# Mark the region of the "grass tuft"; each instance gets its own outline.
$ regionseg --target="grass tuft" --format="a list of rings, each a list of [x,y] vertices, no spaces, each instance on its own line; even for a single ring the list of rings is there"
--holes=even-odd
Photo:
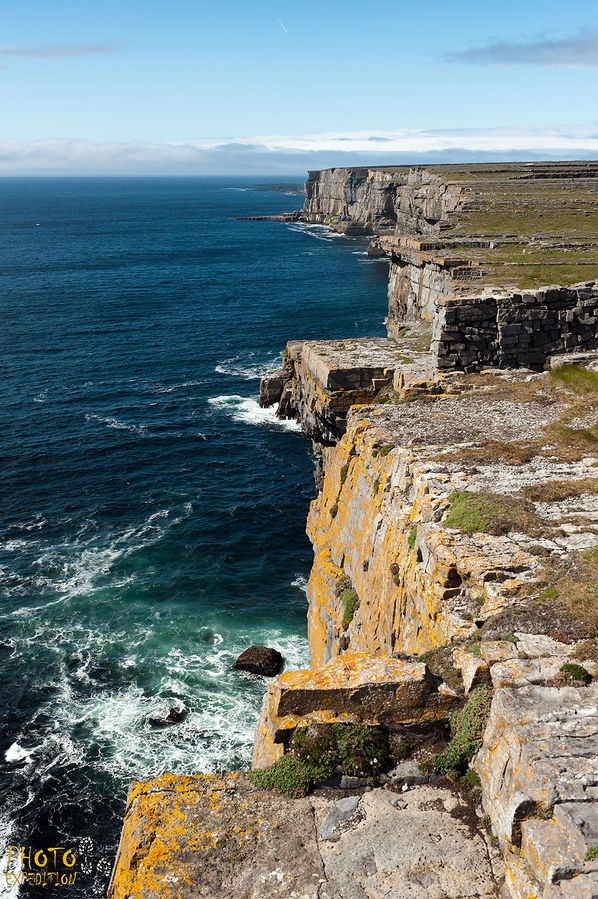
[[[261,789],[274,789],[292,796],[304,796],[314,784],[327,780],[338,766],[348,775],[369,777],[370,782],[375,782],[379,775],[390,767],[391,762],[387,735],[381,728],[358,725],[346,725],[336,724],[324,729],[300,728],[296,729],[284,755],[270,768],[252,771],[248,777]]]
[[[585,667],[576,663],[568,662],[561,666],[560,672],[569,676],[586,684],[590,683],[592,677]]]
[[[410,549],[412,550],[414,549],[417,536],[417,530],[418,532],[417,526],[414,526],[409,533],[407,540]]]
[[[531,501],[512,496],[483,492],[464,491],[454,493],[449,496],[449,513],[444,522],[445,526],[457,528],[469,535],[480,532],[499,536],[514,531],[537,535],[543,531],[543,524],[536,512]]]
[[[353,619],[355,612],[360,607],[360,601],[357,593],[353,588],[343,590],[341,594],[341,599],[343,603],[344,607],[342,623],[344,628],[348,628]]]
[[[451,740],[443,752],[432,756],[432,763],[437,773],[446,773],[454,769],[464,774],[473,756],[481,746],[483,734],[489,714],[492,697],[492,689],[487,685],[481,685],[472,691],[468,700],[463,708],[453,713],[450,720]]]

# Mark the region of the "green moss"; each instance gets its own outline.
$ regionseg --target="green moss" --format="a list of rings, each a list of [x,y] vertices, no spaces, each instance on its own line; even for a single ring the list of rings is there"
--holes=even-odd
[[[581,665],[572,662],[568,662],[563,664],[560,670],[561,673],[569,675],[575,679],[583,682],[587,684],[592,680],[590,673]]]
[[[293,796],[301,796],[306,794],[311,782],[310,773],[298,759],[290,756],[283,756],[274,765],[262,770],[256,770],[250,773],[249,777],[258,788],[265,789],[275,789],[280,792]]]
[[[584,861],[592,861],[598,859],[598,846],[595,846],[588,849],[584,857]]]
[[[343,603],[344,607],[342,623],[344,628],[348,627],[353,619],[355,611],[359,608],[360,602],[357,592],[353,588],[343,590],[341,594],[341,599]]]
[[[295,731],[285,754],[273,765],[266,769],[251,772],[248,777],[261,789],[274,789],[292,796],[305,795],[314,784],[324,781],[331,777],[336,766],[340,766],[345,774],[368,777],[373,783],[381,773],[389,768],[391,762],[387,735],[380,728],[357,725],[342,725],[338,724],[324,729],[299,728]]]
[[[410,549],[412,550],[414,549],[417,536],[417,526],[414,526],[409,533],[407,540]]]
[[[499,639],[503,641],[508,642],[516,643],[517,639],[514,635],[509,632],[501,632],[499,635]]]
[[[551,378],[562,383],[570,389],[579,394],[595,393],[598,389],[598,372],[589,370],[581,366],[569,365],[564,365],[551,371]]]
[[[284,359],[288,357],[288,349],[286,346],[281,353],[282,358]]]
[[[514,530],[537,535],[542,532],[543,526],[530,500],[486,492],[463,491],[454,493],[449,496],[449,513],[444,522],[445,526],[457,528],[470,536],[479,532],[497,535],[504,535]]]
[[[340,481],[341,487],[345,482],[348,474],[349,468],[349,461],[342,466],[340,474]]]
[[[552,587],[547,588],[540,593],[539,598],[541,600],[550,600],[558,598],[558,591],[556,587],[552,586]]]
[[[379,456],[381,457],[385,457],[394,449],[394,445],[392,444],[386,444],[381,447],[381,448],[379,452]]]
[[[489,714],[492,696],[491,687],[484,685],[474,689],[464,707],[452,714],[450,722],[451,739],[444,752],[432,755],[432,763],[437,773],[447,773],[453,769],[464,771],[475,753],[481,746],[483,733]]]
[[[330,508],[330,514],[333,519],[337,516],[338,510],[338,503],[335,502]]]

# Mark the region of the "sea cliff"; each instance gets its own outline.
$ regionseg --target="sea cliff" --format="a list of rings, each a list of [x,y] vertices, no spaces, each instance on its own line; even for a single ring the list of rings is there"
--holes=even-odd
[[[329,170],[308,176],[302,220],[372,237],[371,253],[389,257],[388,339],[288,342],[280,368],[262,381],[262,403],[298,420],[317,452],[316,492],[306,524],[315,555],[308,587],[311,669],[285,672],[269,683],[255,734],[254,770],[292,770],[305,746],[338,754],[337,765],[321,761],[314,794],[283,799],[258,778],[171,778],[132,786],[110,896],[278,896],[327,899],[482,896],[548,899],[598,897],[598,610],[598,317],[598,233],[588,215],[598,203],[598,165],[556,164]],[[390,756],[383,771],[372,754],[375,775],[341,765],[347,734],[383,736]]]

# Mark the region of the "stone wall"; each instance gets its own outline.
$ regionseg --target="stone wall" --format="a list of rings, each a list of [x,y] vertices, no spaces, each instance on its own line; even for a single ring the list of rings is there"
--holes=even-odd
[[[550,287],[537,291],[496,295],[465,297],[449,297],[436,301],[432,349],[440,369],[461,369],[473,371],[492,366],[507,368],[527,367],[534,369],[542,369],[548,358],[554,354],[598,349],[598,281],[590,281],[568,287]]]

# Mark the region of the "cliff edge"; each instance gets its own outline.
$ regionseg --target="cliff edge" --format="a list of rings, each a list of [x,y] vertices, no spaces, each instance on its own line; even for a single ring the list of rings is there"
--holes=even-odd
[[[316,449],[318,490],[306,525],[315,553],[308,589],[311,669],[286,672],[269,682],[256,731],[252,774],[213,778],[166,778],[132,787],[109,896],[298,897],[328,899],[507,897],[518,899],[598,898],[598,280],[597,229],[598,165],[591,163],[335,169],[309,175],[302,219],[350,233],[374,234],[371,252],[390,261],[388,337],[372,340],[288,341],[280,368],[262,381],[261,402],[298,421]]]

